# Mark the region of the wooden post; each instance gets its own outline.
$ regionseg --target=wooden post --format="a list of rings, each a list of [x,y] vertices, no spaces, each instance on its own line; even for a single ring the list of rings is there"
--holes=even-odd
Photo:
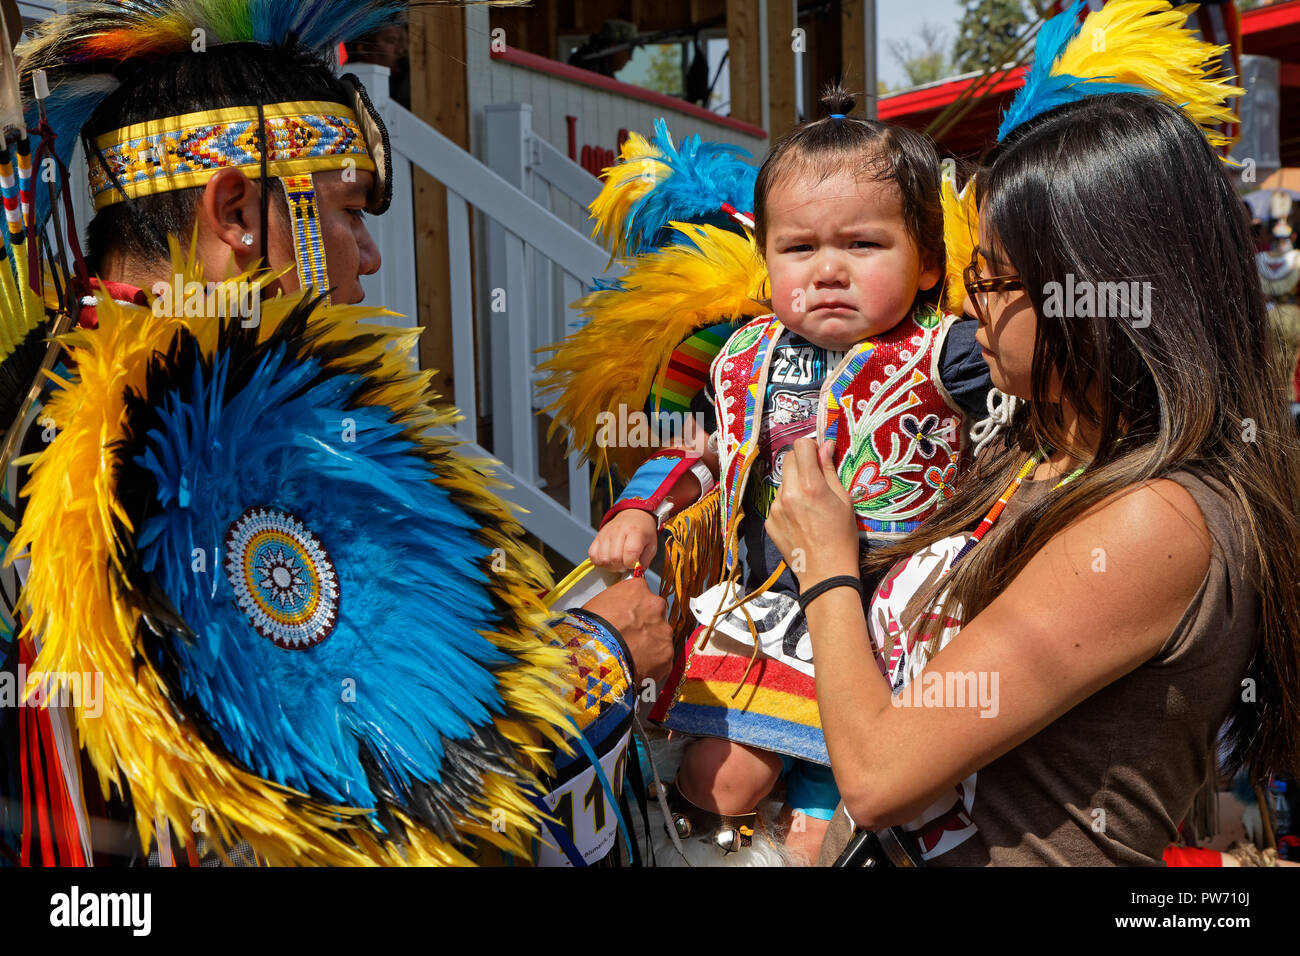
[[[729,51],[728,62],[731,104],[730,114],[733,118],[756,125],[762,125],[759,20],[757,6],[750,0],[726,0],[726,15]]]
[[[857,98],[864,102],[866,97],[875,95],[876,90],[865,90],[864,12],[862,0],[840,0],[841,52],[841,82],[851,92],[861,91],[865,96]]]
[[[441,7],[414,6],[409,9],[412,113],[463,147],[469,149],[468,97],[465,70],[465,22],[463,9],[455,6]],[[455,384],[453,380],[451,306],[449,294],[446,189],[422,170],[413,167],[418,313],[419,324],[425,329],[419,347],[421,367],[439,370],[431,385],[449,402],[455,402]]]
[[[795,56],[792,44],[793,31],[795,27],[795,0],[768,0],[769,100],[769,134],[774,140],[792,128],[796,122]]]
[[[811,18],[808,23],[811,60],[809,75],[811,88],[807,95],[808,118],[816,119],[823,115],[820,99],[823,90],[827,85],[838,81],[842,72],[840,27],[841,23],[841,2],[834,0],[824,12]]]

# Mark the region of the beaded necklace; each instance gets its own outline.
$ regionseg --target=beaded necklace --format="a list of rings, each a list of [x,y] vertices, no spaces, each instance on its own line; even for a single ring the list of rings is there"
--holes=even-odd
[[[942,572],[945,574],[970,551],[975,547],[1000,516],[1008,502],[1020,487],[1023,481],[1038,465],[1050,453],[1050,449],[1041,448],[1035,453],[1031,453],[1010,484],[985,516],[968,541],[958,552],[949,566]],[[1073,480],[1083,473],[1086,466],[1080,466],[1053,486],[1054,490]]]

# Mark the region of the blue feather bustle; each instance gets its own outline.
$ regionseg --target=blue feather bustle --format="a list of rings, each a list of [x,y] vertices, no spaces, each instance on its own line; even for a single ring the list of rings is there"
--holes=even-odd
[[[366,821],[390,836],[402,826],[391,810],[455,843],[488,775],[530,782],[534,770],[492,720],[528,709],[502,698],[499,676],[522,662],[485,635],[526,633],[525,609],[488,580],[489,545],[515,529],[491,508],[468,506],[440,463],[444,450],[425,442],[410,423],[373,397],[389,384],[353,356],[361,337],[322,343],[308,318],[317,303],[306,303],[265,340],[232,324],[222,330],[216,350],[204,356],[188,334],[153,358],[145,391],[128,397],[124,441],[114,445],[114,480],[129,526],[117,527],[120,595],[141,610],[137,647],[187,726],[230,763],[323,803],[376,810]],[[59,158],[69,166],[83,129],[133,70],[185,50],[168,39],[144,56],[94,58],[78,53],[78,43],[105,30],[124,30],[180,11],[215,45],[250,42],[331,56],[333,48],[391,22],[405,4],[370,0],[102,0],[69,4],[65,14],[44,21],[38,55],[24,65],[46,69],[52,93],[45,103]],[[239,562],[240,533],[262,522],[275,533],[300,529],[305,546],[270,544]],[[293,644],[299,625],[250,611],[249,597],[285,596],[284,620],[301,611],[316,628],[311,641]],[[38,223],[49,222],[47,190],[36,189]],[[35,130],[37,112],[29,97],[28,124]]]
[[[134,586],[143,594],[162,591],[153,619],[182,621],[157,640],[154,664],[173,681],[188,714],[244,766],[265,778],[339,805],[370,808],[407,800],[422,787],[454,812],[476,788],[466,785],[460,753],[473,749],[480,766],[510,772],[504,748],[493,749],[491,719],[505,712],[494,672],[514,662],[480,633],[499,629],[503,614],[490,598],[479,523],[436,484],[436,464],[388,408],[361,399],[377,384],[361,370],[349,372],[294,345],[294,333],[288,331],[268,346],[232,334],[211,360],[201,359],[192,344],[154,358],[147,393],[128,402],[130,438],[119,451],[121,493],[136,528]],[[288,647],[274,641],[236,597],[236,581],[255,591],[271,574],[244,564],[230,543],[242,516],[252,512],[293,516],[321,547],[314,568],[328,564],[335,585],[333,618],[326,634],[310,646]],[[317,575],[315,594],[322,602],[331,598]]]

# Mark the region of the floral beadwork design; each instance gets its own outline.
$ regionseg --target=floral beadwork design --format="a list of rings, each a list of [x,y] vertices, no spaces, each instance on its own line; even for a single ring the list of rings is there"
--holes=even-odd
[[[954,492],[954,485],[957,475],[957,459],[953,456],[942,470],[936,466],[931,466],[927,468],[924,474],[925,481],[928,485],[941,491],[945,499],[951,498]]]
[[[916,442],[917,449],[923,458],[929,459],[934,457],[937,447],[934,435],[939,427],[939,418],[937,414],[926,415],[923,420],[918,421],[915,415],[907,413],[900,417],[900,428]]]

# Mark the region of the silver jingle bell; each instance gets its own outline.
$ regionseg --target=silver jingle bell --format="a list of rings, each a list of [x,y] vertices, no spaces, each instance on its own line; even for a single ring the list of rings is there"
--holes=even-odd
[[[725,827],[718,830],[714,837],[714,842],[724,854],[728,854],[736,852],[739,847],[740,841],[740,835],[736,829],[731,827]]]

